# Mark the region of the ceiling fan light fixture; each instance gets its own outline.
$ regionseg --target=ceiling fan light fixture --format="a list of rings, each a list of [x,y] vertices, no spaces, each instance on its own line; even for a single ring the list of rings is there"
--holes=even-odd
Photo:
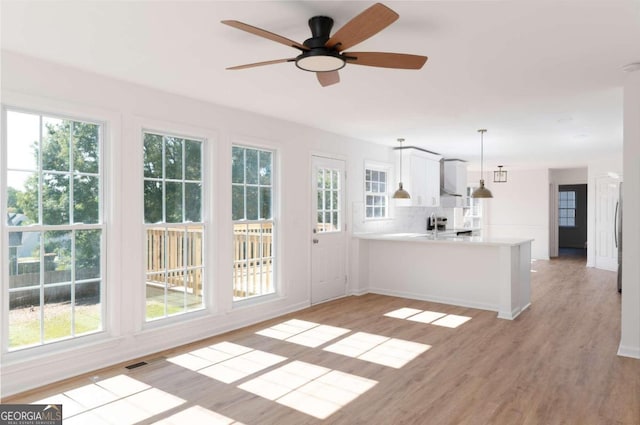
[[[347,62],[342,58],[339,53],[335,52],[317,51],[311,50],[301,54],[297,57],[295,62],[297,67],[303,70],[313,72],[329,72],[336,71],[343,68]]]

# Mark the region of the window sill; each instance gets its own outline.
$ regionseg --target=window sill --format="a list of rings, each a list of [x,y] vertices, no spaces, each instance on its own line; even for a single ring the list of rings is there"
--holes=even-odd
[[[232,306],[232,310],[239,310],[244,308],[248,308],[254,306],[281,300],[286,298],[280,294],[276,292],[275,293],[258,296],[253,297],[245,299],[238,300],[234,300]]]
[[[43,345],[34,346],[21,349],[16,349],[3,353],[2,358],[3,367],[14,366],[18,367],[22,364],[29,365],[32,361],[36,360],[40,361],[49,358],[61,356],[65,356],[70,352],[74,352],[81,348],[99,352],[110,347],[115,348],[124,339],[120,337],[114,337],[110,335],[105,331],[101,331],[94,334],[53,342]]]

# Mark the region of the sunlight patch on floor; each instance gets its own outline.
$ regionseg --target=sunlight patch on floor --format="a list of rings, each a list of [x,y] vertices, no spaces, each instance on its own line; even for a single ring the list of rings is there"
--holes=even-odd
[[[75,388],[33,403],[48,403],[63,404],[63,417],[65,425],[108,424],[133,424],[147,419],[185,403],[183,399],[170,394],[125,375],[120,375]]]
[[[191,370],[196,371],[220,362],[227,360],[254,350],[253,348],[248,347],[226,341],[203,348],[194,350],[180,355],[167,358],[168,361],[175,364]]]
[[[439,319],[447,315],[444,313],[435,312],[429,311],[423,311],[419,313],[407,318],[407,320],[419,322],[424,323],[431,323],[438,319]]]
[[[221,362],[197,371],[198,373],[217,380],[224,383],[231,383],[248,376],[286,360],[288,358],[259,350],[254,350],[249,352]]]
[[[402,319],[405,319],[418,313],[422,312],[422,310],[420,310],[412,308],[401,308],[385,314],[384,315],[384,316]]]
[[[296,319],[293,319],[260,331],[255,333],[259,335],[278,339],[312,348],[317,347],[349,332],[349,329],[320,324]]]
[[[239,388],[291,408],[320,419],[326,418],[376,385],[377,381],[299,361],[294,361],[240,385]]]
[[[168,358],[167,361],[224,383],[231,383],[264,369],[286,360],[286,357],[224,341],[220,343]]]
[[[324,348],[327,351],[394,368],[400,368],[424,352],[431,348],[430,345],[372,334],[362,332],[358,332]]]
[[[470,320],[472,317],[449,314],[445,316],[432,322],[430,324],[451,328],[456,328]]]
[[[405,319],[411,321],[436,325],[451,328],[456,328],[461,325],[472,319],[471,317],[430,311],[425,311],[409,308],[401,308],[384,314],[384,316],[395,318]]]
[[[195,405],[154,423],[157,425],[181,425],[188,424],[197,425],[201,424],[212,425],[243,425],[242,423],[210,410],[198,405]]]

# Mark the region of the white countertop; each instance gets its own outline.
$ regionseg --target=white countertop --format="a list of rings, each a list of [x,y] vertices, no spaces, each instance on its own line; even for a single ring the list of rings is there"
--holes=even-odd
[[[385,241],[394,241],[443,244],[489,245],[498,246],[514,246],[532,242],[534,239],[526,238],[488,238],[481,236],[457,236],[446,231],[441,233],[436,237],[428,233],[359,233],[353,234],[354,237],[362,239]]]

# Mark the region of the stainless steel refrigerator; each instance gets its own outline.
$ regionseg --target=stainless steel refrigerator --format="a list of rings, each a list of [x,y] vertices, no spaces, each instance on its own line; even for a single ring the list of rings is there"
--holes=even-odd
[[[615,226],[614,231],[615,243],[618,250],[618,266],[617,285],[618,293],[622,291],[622,224],[622,216],[623,184],[621,181],[619,184],[619,196],[617,204],[616,202],[615,215]]]

